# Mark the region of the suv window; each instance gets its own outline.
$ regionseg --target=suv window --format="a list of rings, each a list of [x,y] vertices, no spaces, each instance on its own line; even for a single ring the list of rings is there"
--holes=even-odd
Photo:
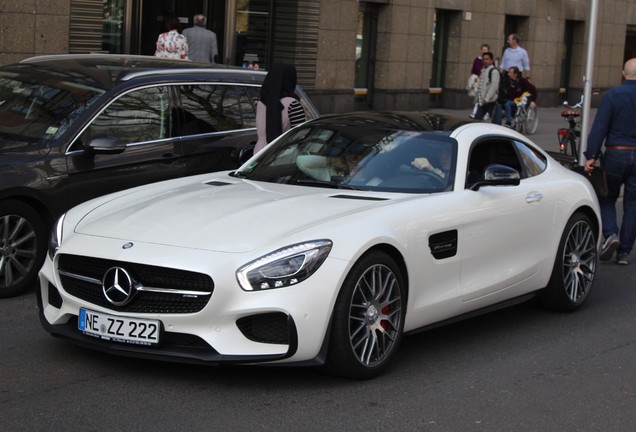
[[[94,120],[81,136],[81,140],[84,144],[94,137],[116,137],[127,143],[133,143],[157,140],[171,137],[173,126],[171,120],[169,88],[165,86],[154,86],[135,90],[120,97],[111,104],[100,114]]]
[[[183,85],[179,87],[181,107],[184,121],[182,135],[220,131],[227,131],[255,127],[255,110],[243,87],[237,85],[213,84],[202,84],[200,85]]]

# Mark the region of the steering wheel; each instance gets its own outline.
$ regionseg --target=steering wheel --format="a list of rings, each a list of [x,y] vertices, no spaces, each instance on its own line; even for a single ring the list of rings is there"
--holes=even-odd
[[[442,189],[446,188],[446,179],[434,171],[427,169],[420,169],[411,165],[408,165],[408,175],[426,178],[427,182],[431,183],[434,188]],[[405,167],[405,165],[402,166]]]
[[[423,176],[427,178],[436,188],[438,188],[442,189],[446,187],[446,182],[445,178],[432,171],[428,170],[419,170],[418,174]]]

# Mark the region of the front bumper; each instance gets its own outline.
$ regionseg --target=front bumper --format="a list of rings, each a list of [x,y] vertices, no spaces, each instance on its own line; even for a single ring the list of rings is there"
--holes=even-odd
[[[157,264],[148,262],[147,256],[170,257],[170,267],[208,274],[213,278],[215,289],[206,305],[196,313],[146,313],[117,310],[71,295],[64,287],[63,279],[56,270],[60,253],[52,260],[48,258],[40,272],[38,299],[41,323],[47,332],[92,349],[128,356],[179,362],[215,364],[226,363],[281,363],[319,364],[338,287],[341,283],[340,277],[345,271],[345,262],[329,258],[314,275],[296,286],[249,293],[240,289],[234,275],[235,269],[248,258],[233,256],[229,258],[222,254],[205,251],[173,251],[169,246],[147,245],[135,245],[135,251],[125,251],[125,260],[120,256],[101,258],[134,263]],[[78,329],[77,320],[81,308],[118,316],[159,320],[161,327],[161,336],[159,345],[151,346],[122,343],[87,335]],[[121,241],[100,240],[99,250],[113,250],[108,243],[112,241],[121,251]],[[80,253],[86,248],[70,245],[63,253]],[[269,329],[277,334],[271,338]]]

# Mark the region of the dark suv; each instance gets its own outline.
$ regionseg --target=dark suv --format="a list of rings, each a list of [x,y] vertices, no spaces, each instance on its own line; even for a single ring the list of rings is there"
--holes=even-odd
[[[0,68],[0,297],[15,295],[32,284],[43,261],[49,229],[57,216],[78,203],[103,194],[151,182],[201,173],[235,168],[249,157],[256,141],[255,106],[265,72],[142,56],[104,55],[60,55],[37,57]],[[298,92],[310,120],[319,114],[299,87]]]

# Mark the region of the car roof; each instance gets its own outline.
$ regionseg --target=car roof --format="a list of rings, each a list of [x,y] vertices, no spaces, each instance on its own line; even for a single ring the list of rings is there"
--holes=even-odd
[[[240,80],[256,78],[255,83],[261,83],[267,72],[250,70],[231,66],[192,62],[187,60],[165,59],[152,56],[108,54],[63,54],[32,57],[15,64],[1,66],[0,71],[11,73],[27,73],[44,80],[52,80],[84,81],[95,87],[107,90],[124,81],[132,81],[153,76],[202,75],[214,74],[229,79],[233,77]]]
[[[425,111],[390,111],[384,112],[364,111],[341,114],[326,115],[312,122],[314,124],[318,123],[324,125],[329,125],[333,128],[344,127],[355,127],[412,131],[445,132],[450,132],[464,125],[478,122],[474,120],[451,116],[437,112],[433,110]]]

